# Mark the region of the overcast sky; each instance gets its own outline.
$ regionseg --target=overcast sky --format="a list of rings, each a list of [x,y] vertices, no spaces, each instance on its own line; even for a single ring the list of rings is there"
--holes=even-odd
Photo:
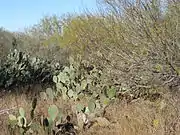
[[[96,0],[1,0],[0,3],[0,27],[3,27],[8,30],[13,31],[22,31],[24,27],[27,27],[37,23],[44,15],[49,15],[53,14],[62,15],[65,13],[70,12],[70,13],[79,12],[83,11],[84,8],[87,8],[91,10],[95,9],[96,5]]]

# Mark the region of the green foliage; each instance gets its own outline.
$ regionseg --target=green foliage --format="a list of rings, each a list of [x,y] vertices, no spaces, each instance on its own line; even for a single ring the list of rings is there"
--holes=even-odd
[[[15,116],[11,114],[9,116],[9,123],[11,127],[13,127],[17,124],[17,120],[16,116]]]
[[[25,112],[23,108],[21,106],[19,109],[19,113],[21,117],[25,117]]]
[[[75,94],[74,94],[73,90],[70,89],[67,94],[69,98],[73,98]]]
[[[108,90],[107,91],[107,95],[109,99],[110,97],[110,99],[116,96],[116,89],[113,87],[111,88]]]
[[[91,113],[94,112],[94,111],[96,107],[96,105],[94,101],[92,100],[91,99],[88,103],[88,108]]]
[[[0,79],[1,77],[0,83],[0,87],[3,87],[8,88],[14,86],[20,85],[31,84],[35,82],[37,83],[52,82],[52,78],[55,73],[57,68],[59,68],[55,65],[46,60],[40,59],[41,58],[31,57],[31,56],[16,49],[15,49],[8,55],[6,61],[1,65],[0,66]]]
[[[32,103],[32,107],[31,114],[33,111],[33,117],[31,117],[31,121],[29,123],[26,117],[25,111],[22,107],[20,108],[19,109],[19,116],[16,117],[15,115],[9,114],[9,123],[11,130],[16,131],[17,128],[19,132],[18,133],[25,135],[25,134],[34,133],[36,131],[40,132],[39,131],[42,127],[41,128],[41,123],[34,121],[34,111],[36,107],[37,103],[37,99],[34,99]],[[50,105],[47,111],[48,111],[48,116],[47,118],[43,118],[43,124],[42,122],[45,132],[47,132],[51,133],[55,125],[55,120],[61,122],[63,115],[62,109],[57,109],[59,108],[55,105],[54,104]]]
[[[19,109],[19,116],[17,117],[11,114],[9,114],[9,124],[11,129],[16,130],[17,128],[21,131],[19,132],[24,135],[25,134],[29,131],[32,130],[33,127],[32,126],[36,124],[34,122],[33,124],[34,116],[34,112],[37,105],[37,98],[34,98],[33,103],[32,101],[32,106],[30,114],[31,118],[31,121],[30,122],[26,122],[28,121],[26,117],[25,111],[21,106]]]
[[[49,118],[48,116],[49,120],[48,118],[49,122],[50,123],[54,122],[59,113],[58,107],[55,105],[51,105],[48,110],[48,112]]]
[[[87,101],[87,105],[79,104],[76,105],[76,110],[75,108],[77,115],[83,114],[81,115],[83,116],[88,115],[92,115],[93,117],[106,107],[106,106],[110,104],[110,101],[114,99],[116,97],[116,93],[117,91],[115,87],[111,87],[106,84],[105,77],[103,74],[102,70],[96,68],[95,66],[89,65],[87,61],[83,61],[77,62],[70,58],[70,65],[68,66],[64,66],[63,70],[59,72],[59,74],[53,77],[53,80],[56,85],[56,89],[61,95],[64,100],[72,99],[75,100],[82,100],[82,99]]]
[[[82,112],[84,110],[84,106],[81,104],[77,104],[76,108],[77,112]]]
[[[18,119],[18,126],[21,127],[26,127],[27,125],[27,121],[25,117],[20,116],[16,119]]]
[[[20,116],[17,117],[18,121],[18,126],[21,127],[26,127],[27,125],[27,121],[25,116],[25,112],[23,108],[21,107],[20,106],[19,111]]]
[[[27,32],[33,36],[38,36],[42,38],[46,38],[43,36],[49,37],[49,39],[45,41],[47,42],[45,43],[52,44],[50,43],[55,43],[55,45],[58,37],[58,36],[62,35],[62,24],[59,17],[57,15],[54,15],[50,16],[44,16],[41,20],[40,18],[39,24],[35,25],[30,29]],[[56,38],[55,36],[56,34]]]
[[[8,55],[6,62],[0,66],[0,79],[0,87],[9,87],[15,84],[30,84],[34,81],[41,82],[47,81],[54,82],[56,86],[56,91],[54,94],[51,88],[46,89],[46,93],[43,93],[45,100],[47,96],[51,101],[56,95],[60,94],[64,100],[73,100],[78,101],[82,99],[89,103],[79,104],[76,105],[76,113],[83,117],[81,122],[85,124],[87,115],[95,116],[99,110],[103,109],[115,99],[117,94],[127,92],[140,95],[145,91],[151,90],[159,80],[163,84],[172,82],[172,86],[179,86],[179,81],[180,67],[179,63],[180,59],[179,55],[180,51],[179,44],[179,23],[180,7],[178,2],[170,2],[163,12],[161,12],[162,5],[159,4],[160,0],[155,0],[147,2],[143,1],[137,6],[130,0],[115,1],[109,0],[102,0],[104,4],[103,8],[108,7],[108,12],[96,15],[90,14],[79,16],[72,16],[65,20],[60,20],[57,16],[45,17],[37,27],[34,27],[33,35],[42,37],[43,44],[53,44],[65,47],[75,59],[70,58],[69,65],[64,65],[63,70],[57,70],[53,64],[38,58],[33,58],[26,54],[16,50]],[[56,119],[61,119],[62,115],[62,111],[55,105],[51,105],[48,110],[49,117],[44,119],[48,124],[44,124],[48,127],[52,126]],[[20,127],[27,127],[27,121],[25,117],[25,113],[21,107],[19,111],[20,115],[17,119],[14,115],[9,115],[10,125],[17,125]],[[61,21],[63,24],[63,34],[60,32],[61,28]],[[33,113],[36,105],[32,105],[32,111]],[[158,122],[154,122],[156,126]]]
[[[53,80],[56,84],[57,91],[61,93],[64,100],[65,99],[71,98],[75,100],[78,99],[79,95],[84,94],[87,92],[91,94],[92,92],[93,94],[93,90],[89,89],[91,87],[102,87],[98,84],[96,83],[100,82],[101,71],[96,69],[95,67],[87,71],[88,67],[83,67],[83,63],[81,61],[81,65],[80,63],[76,63],[73,60],[69,67],[68,66],[64,67],[64,68],[58,75],[53,77]],[[100,90],[98,91],[96,91],[96,93],[100,93],[102,91]],[[91,68],[90,66],[89,68]]]
[[[110,101],[111,100],[104,95],[101,95],[100,100],[104,108],[105,107],[108,105],[109,105]]]
[[[150,85],[155,75],[153,69],[157,64],[161,65],[163,69],[169,66],[168,70],[164,71],[161,71],[161,77],[163,81],[168,79],[170,77],[164,77],[163,74],[168,74],[169,76],[179,74],[178,70],[179,64],[179,57],[178,55],[180,51],[179,46],[179,31],[178,27],[179,21],[179,2],[172,2],[166,1],[168,6],[163,8],[159,0],[147,1],[142,0],[139,5],[134,5],[134,1],[128,0],[117,1],[105,0],[100,0],[103,4],[100,8],[104,8],[108,7],[108,12],[103,13],[101,9],[98,14],[89,13],[85,13],[81,15],[75,15],[60,17],[55,15],[51,16],[46,16],[39,21],[41,22],[28,31],[26,38],[32,40],[37,37],[39,42],[53,47],[52,52],[47,54],[54,54],[56,50],[59,55],[61,50],[56,48],[58,46],[62,46],[64,50],[68,51],[68,54],[76,56],[80,54],[84,58],[97,67],[103,68],[105,74],[111,82],[110,83],[116,84],[120,82],[128,84],[128,89],[135,90],[139,89],[139,86],[145,86]],[[85,89],[87,82],[92,81],[88,79],[77,83],[76,86],[77,89]],[[72,97],[72,91],[66,90],[67,86],[63,91],[64,99],[68,99],[68,91]],[[61,74],[61,82],[67,81],[67,75]],[[57,83],[57,76],[55,76],[53,81]],[[75,94],[75,98],[77,94],[72,87],[72,89]],[[52,49],[47,47],[47,50]],[[13,78],[8,81],[11,82]],[[44,51],[46,50],[43,46]],[[66,57],[66,55],[61,55]]]
[[[9,116],[9,123],[12,129],[19,128],[21,134],[24,134],[29,130],[32,123],[32,121],[29,123],[27,123],[27,120],[25,116],[25,112],[23,108],[19,108],[19,116],[17,117],[11,114]]]

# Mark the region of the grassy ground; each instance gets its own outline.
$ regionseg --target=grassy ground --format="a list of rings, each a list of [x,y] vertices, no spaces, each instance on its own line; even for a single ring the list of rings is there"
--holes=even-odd
[[[162,94],[163,97],[152,102],[148,100],[139,99],[131,101],[130,103],[127,103],[126,100],[117,100],[112,104],[106,108],[105,112],[104,117],[108,119],[111,125],[105,127],[97,125],[94,125],[88,129],[79,131],[78,134],[83,135],[107,135],[111,134],[118,135],[179,135],[180,133],[180,92],[173,93],[167,93]],[[5,95],[1,96],[0,101],[0,109],[6,109],[15,108],[11,110],[10,109],[9,113],[17,113],[19,107],[23,107],[27,112],[30,111],[31,103],[32,102],[28,95],[23,93],[19,94],[6,93]],[[72,120],[73,124],[77,125],[77,119],[75,115],[73,115],[71,108],[75,103],[70,101],[66,102],[60,99],[59,99],[54,103],[59,107],[63,108],[64,113],[72,116]],[[47,110],[50,103],[46,101],[38,100],[36,111],[36,121],[40,121],[40,116],[42,115],[47,116]],[[9,135],[9,129],[7,125],[8,115],[9,114],[5,113],[0,115],[0,134],[5,135]],[[41,90],[40,86],[33,89]],[[40,134],[44,135],[43,130]]]

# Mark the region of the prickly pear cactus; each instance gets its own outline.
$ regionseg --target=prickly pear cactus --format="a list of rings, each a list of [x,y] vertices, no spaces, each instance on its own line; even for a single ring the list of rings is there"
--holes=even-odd
[[[48,110],[49,120],[50,121],[54,122],[54,121],[56,118],[59,112],[58,107],[55,105],[51,105]]]
[[[57,69],[56,65],[58,64],[53,64],[50,62],[49,61],[34,57],[30,56],[30,55],[23,52],[17,50],[17,49],[13,49],[7,57],[6,61],[1,64],[0,67],[0,87],[8,88],[12,86],[23,85],[27,84],[31,84],[34,82],[39,83],[48,82],[52,82],[52,78],[54,74],[56,74]]]
[[[57,75],[56,74],[53,78],[53,80],[56,85],[56,87],[57,91],[61,93],[64,100],[65,99],[72,99],[77,100],[82,93],[85,94],[90,94],[90,95],[95,91],[98,93],[102,92],[96,90],[101,87],[100,85],[101,79],[100,81],[101,77],[102,71],[97,69],[94,67],[93,66],[89,67],[85,66],[86,65],[82,62],[79,63],[75,62],[71,59],[71,61],[70,66],[65,66],[63,70]]]

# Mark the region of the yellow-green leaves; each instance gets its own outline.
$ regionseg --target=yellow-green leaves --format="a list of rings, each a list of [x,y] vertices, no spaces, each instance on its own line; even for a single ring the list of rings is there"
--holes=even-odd
[[[159,120],[158,119],[154,119],[153,121],[153,125],[156,129],[159,125]]]
[[[163,69],[162,65],[160,64],[156,64],[155,67],[156,71],[161,72]]]
[[[17,122],[17,120],[16,116],[15,116],[11,114],[9,116],[9,123],[11,126],[15,126]]]

